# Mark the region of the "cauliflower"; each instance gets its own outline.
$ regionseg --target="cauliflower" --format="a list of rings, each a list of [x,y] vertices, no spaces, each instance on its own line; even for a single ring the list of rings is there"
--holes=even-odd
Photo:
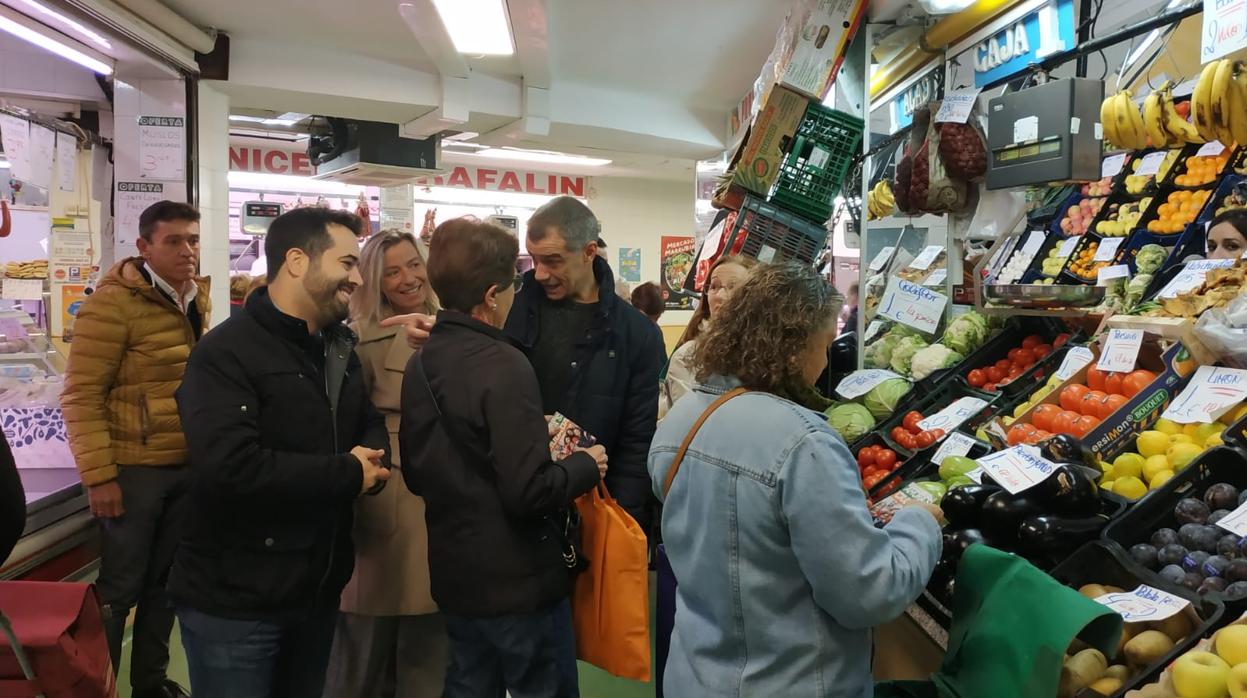
[[[1169,254],[1169,250],[1161,245],[1155,244],[1146,244],[1139,249],[1135,257],[1136,269],[1137,274],[1153,274],[1159,271]]]
[[[956,318],[948,327],[941,340],[944,345],[958,353],[965,355],[970,353],[986,342],[989,332],[987,321],[983,316],[971,311]]]
[[[920,349],[928,345],[926,341],[918,337],[908,336],[902,338],[892,351],[890,366],[893,371],[904,376],[910,376],[912,356]]]
[[[944,345],[937,343],[918,350],[912,357],[911,366],[912,377],[916,380],[920,380],[932,374],[934,371],[952,367],[964,359],[963,355],[950,349]]]
[[[881,369],[888,368],[893,350],[896,345],[900,340],[899,336],[891,334],[886,334],[867,347],[865,351],[864,362],[865,367]]]

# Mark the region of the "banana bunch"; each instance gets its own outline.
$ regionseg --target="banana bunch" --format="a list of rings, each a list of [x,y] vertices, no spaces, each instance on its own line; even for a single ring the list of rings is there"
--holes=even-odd
[[[891,216],[895,210],[895,201],[890,183],[886,180],[880,180],[868,193],[868,211],[870,220],[876,220]]]
[[[1101,121],[1105,137],[1116,147],[1129,150],[1139,150],[1147,147],[1148,134],[1145,128],[1143,117],[1133,101],[1131,91],[1123,90],[1104,100],[1101,107]]]
[[[1192,97],[1192,114],[1195,128],[1206,141],[1217,140],[1227,146],[1247,143],[1247,63],[1223,59],[1208,63],[1201,73]]]
[[[1154,91],[1145,99],[1143,107],[1143,118],[1145,129],[1153,147],[1178,147],[1188,144],[1201,144],[1207,141],[1197,128],[1176,111],[1172,95],[1173,81],[1166,81],[1161,87]]]

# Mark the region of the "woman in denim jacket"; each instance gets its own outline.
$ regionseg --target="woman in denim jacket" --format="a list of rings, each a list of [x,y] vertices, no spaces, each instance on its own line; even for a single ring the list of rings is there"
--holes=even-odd
[[[941,530],[931,512],[912,507],[899,512],[885,529],[876,528],[867,508],[858,469],[847,448],[816,409],[827,404],[811,387],[826,365],[842,299],[812,268],[790,264],[756,267],[699,343],[693,362],[701,385],[673,408],[659,427],[648,460],[656,495],[664,501],[662,529],[668,555],[678,583],[675,623],[664,681],[667,696],[872,696],[870,628],[897,618],[924,588],[941,553]],[[740,386],[750,391],[727,402],[710,415],[695,435],[666,493],[669,469],[687,434],[713,401]]]

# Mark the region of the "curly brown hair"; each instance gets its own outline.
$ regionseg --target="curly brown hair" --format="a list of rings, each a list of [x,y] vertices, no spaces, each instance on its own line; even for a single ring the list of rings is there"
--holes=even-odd
[[[832,328],[845,299],[811,267],[794,263],[756,266],[748,275],[745,283],[733,293],[699,342],[693,358],[693,367],[700,382],[714,375],[736,377],[747,389],[771,393],[819,411],[831,404],[803,378],[803,355],[812,336]]]

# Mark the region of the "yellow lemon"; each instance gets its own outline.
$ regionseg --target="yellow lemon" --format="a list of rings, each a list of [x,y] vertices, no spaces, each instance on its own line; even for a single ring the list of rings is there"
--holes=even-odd
[[[1188,466],[1195,458],[1199,456],[1203,449],[1195,444],[1185,443],[1175,443],[1169,449],[1166,454],[1170,463],[1173,467],[1175,471],[1180,471]]]
[[[1112,492],[1114,491],[1115,481],[1101,481],[1099,484],[1099,488],[1104,491]]]
[[[1170,464],[1166,455],[1161,454],[1147,458],[1143,470],[1143,476],[1145,480],[1151,483],[1158,474],[1167,471],[1172,472],[1173,468]]]
[[[1233,423],[1241,419],[1245,416],[1247,416],[1247,402],[1244,402],[1236,408],[1229,414],[1224,417],[1226,422]]]
[[[1115,478],[1130,476],[1137,477],[1141,477],[1144,469],[1145,460],[1141,455],[1134,453],[1123,453],[1116,458],[1112,464],[1112,471],[1115,475]]]
[[[1193,439],[1194,443],[1204,443],[1210,435],[1219,433],[1225,429],[1225,425],[1218,422],[1204,424],[1188,424],[1183,427],[1183,433]]]
[[[1114,467],[1110,464],[1101,463],[1100,467],[1102,471],[1101,481],[1112,481],[1116,476]]]
[[[1207,448],[1224,445],[1224,442],[1221,433],[1215,433],[1208,436],[1203,445]]]
[[[1148,487],[1138,477],[1123,477],[1115,480],[1111,491],[1128,499],[1135,500],[1145,495],[1148,491]]]
[[[1145,457],[1150,457],[1163,454],[1168,450],[1170,443],[1168,435],[1162,432],[1153,430],[1149,430],[1141,433],[1137,439],[1136,446],[1139,453]]]
[[[1170,470],[1158,472],[1150,482],[1149,480],[1149,487],[1154,490],[1162,486],[1166,482],[1174,476],[1174,472]]]
[[[1178,434],[1182,432],[1182,426],[1168,419],[1160,418],[1153,427],[1154,430],[1162,432],[1169,435]]]
[[[1195,444],[1196,440],[1190,436],[1181,433],[1179,434],[1174,434],[1169,437],[1171,445],[1178,444]]]

